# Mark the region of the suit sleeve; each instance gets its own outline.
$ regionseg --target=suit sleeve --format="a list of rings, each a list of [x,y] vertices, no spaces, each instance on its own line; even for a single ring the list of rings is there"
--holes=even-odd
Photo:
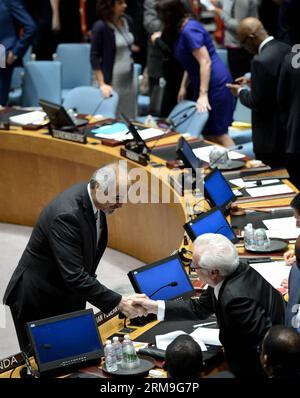
[[[15,47],[12,50],[13,54],[17,56],[18,58],[22,58],[26,51],[28,47],[32,42],[34,36],[36,32],[36,28],[35,24],[33,20],[24,7],[20,0],[13,0],[8,2],[11,15],[16,20],[18,25],[22,26],[24,30],[22,35],[16,43]]]
[[[106,313],[110,311],[118,305],[121,299],[121,295],[109,289],[100,283],[100,282],[85,271],[83,260],[82,243],[82,238],[80,232],[80,227],[78,219],[73,214],[62,214],[56,218],[50,229],[48,239],[54,255],[58,269],[65,283],[67,289],[80,296],[101,310]]]
[[[213,289],[209,287],[201,296],[201,297],[197,299],[193,298],[186,302],[166,301],[165,314],[165,321],[178,320],[199,320],[207,318],[214,313],[213,296]]]
[[[269,316],[263,308],[259,306],[259,303],[257,303],[253,300],[246,298],[239,297],[232,299],[225,309],[228,318],[233,325],[235,325],[235,334],[244,341],[245,345],[249,346],[257,346],[260,342],[258,339],[262,336],[264,336],[268,329],[272,326],[272,322]]]
[[[290,90],[289,73],[288,68],[290,64],[291,60],[289,56],[285,60],[281,69],[280,77],[279,78],[277,95],[278,99],[278,104],[280,112],[280,117],[283,124],[286,125],[288,116],[288,112],[290,104],[291,95]]]
[[[263,65],[257,60],[253,60],[252,64],[251,73],[251,77],[252,81],[251,86],[251,90],[245,89],[241,90],[239,94],[240,100],[243,105],[253,110],[259,110],[264,108],[266,103],[268,100],[268,95],[272,86],[271,78],[269,74],[265,72]]]

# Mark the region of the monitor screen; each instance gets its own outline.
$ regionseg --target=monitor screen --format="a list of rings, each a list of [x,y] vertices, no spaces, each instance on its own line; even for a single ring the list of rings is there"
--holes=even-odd
[[[194,289],[184,268],[178,255],[174,255],[153,263],[128,272],[128,276],[133,286],[134,290],[138,293],[145,293],[150,298],[154,300],[178,300],[187,299],[194,295]]]
[[[61,370],[65,371],[68,367],[77,368],[83,367],[92,360],[100,363],[102,352],[102,344],[92,309],[89,309],[61,315],[27,323],[27,329],[31,343],[40,373]]]
[[[187,223],[184,227],[192,241],[194,240],[199,236],[206,233],[216,233],[221,234],[225,236],[234,243],[239,242],[234,232],[230,226],[224,215],[221,210],[217,208],[213,208],[213,209],[201,215],[194,220]]]
[[[193,174],[196,174],[197,169],[201,167],[202,163],[202,161],[198,158],[196,156],[193,151],[192,147],[189,144],[184,138],[185,137],[180,137],[180,138],[177,145],[176,151],[178,158],[182,160],[184,163],[185,167],[193,169],[192,170]]]
[[[76,127],[73,121],[69,115],[66,111],[61,105],[53,103],[52,102],[41,99],[39,103],[47,115],[49,119],[50,123],[53,128],[59,128],[68,126],[72,127]]]
[[[205,193],[210,201],[211,201],[213,206],[216,206],[224,210],[234,201],[236,200],[236,197],[232,190],[230,186],[220,171],[216,167],[216,169],[206,176],[204,181],[204,185]]]

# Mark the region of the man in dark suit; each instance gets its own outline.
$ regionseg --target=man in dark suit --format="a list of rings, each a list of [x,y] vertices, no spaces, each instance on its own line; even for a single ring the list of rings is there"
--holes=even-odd
[[[13,69],[17,62],[20,62],[28,47],[33,40],[36,29],[33,20],[25,9],[22,0],[0,0],[0,44],[5,47],[6,55],[6,68],[0,68],[0,105],[5,106],[7,102]],[[23,33],[20,37],[20,28],[23,28]]]
[[[290,50],[290,46],[284,43],[278,41],[268,34],[259,20],[251,17],[241,21],[237,31],[240,42],[250,53],[256,54],[252,60],[251,69],[251,87],[245,86],[245,80],[241,79],[237,80],[238,84],[227,85],[232,89],[233,94],[238,95],[241,103],[252,110],[252,120],[253,146],[256,157],[272,167],[279,167],[284,166],[284,131],[279,116],[277,97],[277,88],[281,65],[285,56]]]
[[[122,206],[123,198],[128,188],[127,169],[116,164],[111,164],[96,170],[89,183],[80,183],[75,185],[63,192],[47,205],[40,215],[34,228],[27,246],[11,279],[6,290],[3,301],[10,307],[17,333],[21,349],[25,349],[28,344],[28,340],[25,327],[26,322],[84,309],[87,301],[100,309],[107,314],[117,306],[126,316],[133,317],[144,313],[131,306],[130,298],[126,298],[102,285],[97,279],[95,272],[99,262],[107,245],[107,233],[106,216]]]
[[[299,110],[300,106],[300,49],[298,49],[298,53],[296,52],[286,55],[282,65],[278,86],[278,101],[280,116],[286,133],[285,150],[286,148],[287,167],[290,177],[291,182],[300,189],[299,161],[300,147],[300,114]]]
[[[198,277],[209,285],[207,289],[200,297],[187,302],[165,301],[155,301],[147,299],[137,299],[132,302],[141,305],[149,312],[157,314],[159,320],[200,320],[209,317],[215,312],[220,330],[219,338],[224,347],[227,360],[232,372],[238,377],[263,377],[264,375],[261,369],[257,347],[270,327],[277,324],[284,324],[285,312],[285,305],[280,293],[276,290],[258,273],[254,269],[239,261],[238,254],[234,245],[223,235],[215,234],[204,234],[195,240],[194,245],[192,263]]]

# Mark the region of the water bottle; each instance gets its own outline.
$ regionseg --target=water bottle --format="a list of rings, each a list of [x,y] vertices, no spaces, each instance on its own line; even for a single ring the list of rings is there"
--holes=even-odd
[[[118,337],[116,336],[114,337],[113,338],[113,342],[112,347],[113,345],[116,355],[117,359],[117,363],[120,364],[122,363],[123,355],[122,348],[122,344],[120,342]]]
[[[244,231],[244,244],[246,249],[253,249],[254,241],[254,234],[253,227],[251,223],[249,223],[245,226]]]
[[[104,351],[105,357],[105,362],[106,370],[110,372],[112,372],[117,371],[118,367],[117,363],[117,359],[115,351],[113,346],[112,345],[110,340],[109,339],[106,343]]]
[[[121,366],[126,369],[132,369],[138,367],[140,363],[139,358],[138,358],[134,347],[133,344],[128,335],[125,335],[122,347],[123,358]]]

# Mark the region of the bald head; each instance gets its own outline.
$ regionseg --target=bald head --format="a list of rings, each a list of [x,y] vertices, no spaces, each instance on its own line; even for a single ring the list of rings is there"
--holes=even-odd
[[[268,34],[265,29],[260,20],[253,17],[249,17],[242,20],[239,25],[237,29],[237,34],[240,41],[249,52],[253,53],[257,53],[259,46],[268,36]]]

